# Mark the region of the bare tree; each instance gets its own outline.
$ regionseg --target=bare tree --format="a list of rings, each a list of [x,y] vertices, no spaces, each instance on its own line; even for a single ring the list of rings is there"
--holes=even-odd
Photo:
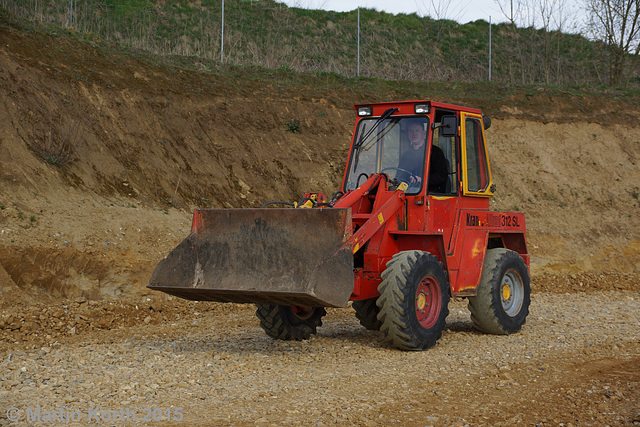
[[[589,31],[593,37],[604,42],[608,51],[608,64],[610,71],[610,84],[614,86],[620,85],[625,77],[625,72],[629,59],[637,61],[640,50],[640,0],[585,0],[585,5],[590,17],[588,24]],[[625,83],[632,76],[628,75]]]
[[[291,0],[283,2],[290,7],[305,9],[313,9],[311,10],[319,9],[323,9],[327,6],[328,0]]]
[[[433,38],[429,40],[433,48],[431,51],[434,56],[438,56],[442,39],[450,32],[452,27],[444,20],[454,20],[459,21],[472,0],[415,0],[418,13],[418,15],[431,17],[432,21],[427,20],[423,20],[425,27],[424,35],[431,34]],[[432,72],[434,77],[439,79],[446,78],[447,71],[438,67],[434,67],[433,57],[426,57],[426,68],[433,68]]]
[[[519,26],[523,26],[523,20],[522,20],[524,11],[527,7],[527,0],[495,0],[496,5],[497,4],[505,18],[508,20],[511,25],[515,27]]]
[[[543,36],[543,50],[544,80],[547,84],[551,83],[551,67],[554,41],[559,40],[567,17],[567,13],[566,0],[536,0],[535,5],[535,12],[537,20],[542,30]],[[556,53],[559,58],[559,45]],[[558,73],[555,79],[559,79]]]
[[[520,69],[522,83],[528,83],[543,82],[549,84],[553,82],[560,83],[562,79],[562,69],[563,59],[561,53],[561,40],[566,29],[575,29],[575,17],[570,0],[494,0],[509,23],[510,36],[514,41],[511,47],[514,59],[519,59],[519,65],[512,64]],[[517,27],[523,28],[519,31]]]
[[[510,24],[509,29],[509,37],[513,40],[509,47],[513,51],[512,56],[517,62],[510,64],[511,71],[510,72],[512,80],[515,79],[514,70],[519,69],[521,84],[531,83],[535,82],[536,56],[538,53],[535,27],[534,0],[495,0],[502,13]],[[527,29],[519,32],[518,27]]]
[[[455,1],[447,0],[416,0],[417,9],[419,14],[425,16],[429,16],[436,20],[442,20],[446,19],[459,21],[471,2],[471,0],[459,0]]]

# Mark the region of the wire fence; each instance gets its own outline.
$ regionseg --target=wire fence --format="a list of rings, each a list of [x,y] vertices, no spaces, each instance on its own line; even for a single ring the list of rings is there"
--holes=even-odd
[[[1,6],[15,16],[48,25],[71,28],[98,42],[103,40],[165,56],[191,56],[210,61],[221,60],[223,52],[225,62],[240,65],[255,65],[271,68],[283,67],[302,72],[333,72],[348,76],[359,74],[363,76],[422,81],[444,80],[473,81],[488,80],[491,67],[491,80],[523,84],[537,83],[556,84],[599,84],[604,81],[605,59],[604,47],[581,36],[529,28],[523,29],[503,24],[491,26],[483,20],[461,26],[453,21],[439,21],[415,15],[390,15],[367,9],[345,13],[318,11],[290,8],[270,0],[246,0],[228,1],[224,10],[224,49],[222,53],[222,0],[202,0],[196,4],[185,2],[155,2],[145,0],[0,0]],[[489,44],[490,30],[493,43]]]

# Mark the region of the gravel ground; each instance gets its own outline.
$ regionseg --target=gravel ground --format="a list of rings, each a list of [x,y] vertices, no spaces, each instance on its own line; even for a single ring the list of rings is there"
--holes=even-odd
[[[185,302],[162,296],[147,297],[136,306],[77,301],[66,302],[50,310],[73,311],[73,306],[99,308],[106,317],[122,310],[144,313],[126,317],[140,320],[133,325],[112,320],[110,330],[62,326],[56,336],[10,328],[3,312],[5,337],[0,346],[0,426],[9,424],[7,417],[20,415],[19,425],[60,423],[60,409],[64,424],[124,425],[143,422],[167,424],[264,425],[310,424],[315,425],[466,425],[512,425],[517,423],[547,425],[618,425],[640,423],[640,292],[625,290],[587,293],[533,294],[530,318],[521,332],[510,336],[487,335],[474,331],[464,300],[453,301],[445,332],[435,348],[422,352],[402,352],[385,346],[380,333],[367,331],[358,324],[352,309],[330,309],[318,334],[306,342],[281,342],[266,337],[258,325],[252,306]],[[41,324],[48,324],[50,315],[43,310]],[[157,316],[144,316],[149,309]]]

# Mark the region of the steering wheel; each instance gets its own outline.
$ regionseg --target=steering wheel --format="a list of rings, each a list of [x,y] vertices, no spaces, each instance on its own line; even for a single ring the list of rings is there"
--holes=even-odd
[[[403,173],[401,174],[406,174],[406,179],[399,178],[400,180],[409,181],[410,181],[410,178],[414,176],[414,174],[408,170],[397,167],[387,167],[383,169],[379,172],[381,173],[385,172],[387,170],[393,170]],[[415,191],[419,189],[420,188],[420,184],[416,183],[412,184],[409,182],[407,182],[409,191]]]
[[[381,173],[385,172],[387,170],[394,170],[399,171],[405,173],[410,176],[413,176],[414,174],[408,170],[397,167],[387,167],[383,169],[379,172]]]

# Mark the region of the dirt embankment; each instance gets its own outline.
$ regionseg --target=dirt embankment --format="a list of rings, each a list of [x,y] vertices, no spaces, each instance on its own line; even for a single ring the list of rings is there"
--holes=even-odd
[[[354,119],[352,103],[371,101],[368,89],[347,87],[312,88],[231,73],[227,75],[210,75],[153,65],[149,62],[62,37],[26,33],[7,27],[0,29],[0,200],[0,262],[6,287],[15,285],[38,299],[62,296],[96,298],[141,292],[155,263],[188,233],[192,207],[255,207],[268,200],[294,200],[310,189],[332,194],[340,185]],[[618,111],[619,103],[609,100],[577,100],[569,95],[550,97],[543,91],[526,99],[486,100],[486,109],[495,117],[488,135],[492,169],[498,192],[491,205],[496,210],[521,210],[526,213],[533,274],[575,274],[580,272],[637,274],[640,270],[640,200],[640,123],[627,120],[639,111]],[[64,141],[68,163],[59,167],[43,161],[37,153]],[[469,103],[484,109],[484,101],[451,98],[438,101]],[[400,91],[383,95],[393,99],[417,97]]]

